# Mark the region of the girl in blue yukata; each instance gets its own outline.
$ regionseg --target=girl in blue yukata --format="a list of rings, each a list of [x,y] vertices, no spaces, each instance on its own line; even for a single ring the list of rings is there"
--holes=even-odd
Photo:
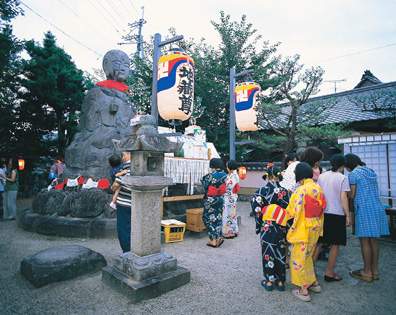
[[[272,291],[275,282],[279,291],[284,291],[285,275],[286,271],[285,262],[286,242],[285,238],[286,234],[285,228],[286,224],[286,214],[285,209],[288,205],[290,195],[287,189],[280,186],[279,181],[282,180],[281,170],[278,167],[272,166],[267,169],[267,173],[262,178],[269,181],[266,185],[255,192],[251,201],[252,210],[255,214],[256,224],[256,234],[260,234],[260,240],[262,255],[262,263],[264,280],[261,281],[261,285],[268,291]]]
[[[211,172],[207,174],[201,179],[202,185],[205,191],[204,202],[204,209],[202,218],[211,241],[206,244],[211,247],[218,247],[225,241],[221,239],[222,232],[222,218],[224,207],[223,195],[226,191],[226,184],[227,175],[222,170],[223,163],[221,159],[217,158],[212,158],[210,161]]]

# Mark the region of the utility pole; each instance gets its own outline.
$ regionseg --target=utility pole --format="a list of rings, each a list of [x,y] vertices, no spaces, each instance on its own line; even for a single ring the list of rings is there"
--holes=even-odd
[[[139,21],[132,23],[128,23],[128,24],[130,28],[129,33],[125,36],[121,37],[128,42],[118,43],[119,45],[132,44],[137,44],[137,49],[135,53],[136,56],[143,60],[144,58],[144,51],[143,42],[142,29],[143,25],[147,22],[144,19],[144,7],[145,6],[141,7],[142,11],[142,17]],[[134,34],[137,28],[139,34]]]
[[[336,93],[337,89],[337,83],[344,82],[347,80],[345,79],[341,79],[343,80],[332,80],[322,81],[325,82],[329,82],[334,83],[334,91],[335,89],[334,93]]]

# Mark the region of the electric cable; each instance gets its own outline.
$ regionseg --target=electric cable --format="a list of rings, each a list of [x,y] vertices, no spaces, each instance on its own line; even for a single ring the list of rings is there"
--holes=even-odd
[[[126,22],[119,12],[118,9],[115,8],[109,0],[106,0],[106,1],[117,15],[118,15],[125,24],[128,24],[128,22]]]
[[[320,62],[329,61],[342,58],[351,56],[368,52],[375,50],[376,50],[389,47],[395,45],[396,45],[396,43],[392,43],[387,45],[377,47],[375,48],[365,50],[357,52],[344,55],[336,57],[323,60]]]
[[[89,2],[97,11],[109,24],[110,25],[118,32],[116,33],[120,33],[120,31],[115,27],[113,25],[107,18],[106,16],[101,13],[98,9],[91,1],[92,0],[88,0]]]
[[[100,1],[101,0],[97,0],[97,2],[110,17],[116,24],[117,26],[117,24],[120,25],[120,24],[112,15],[103,5]],[[122,27],[122,31],[125,32],[125,31]]]
[[[95,51],[82,43],[65,32],[51,22],[46,19],[31,8],[21,1],[20,2],[21,4],[34,13],[42,19],[51,25],[59,31],[77,43],[87,49],[94,53],[100,57],[104,56],[100,54]]]
[[[97,34],[103,39],[107,41],[107,42],[112,45],[115,43],[113,43],[108,39],[104,37],[94,28],[83,19],[72,9],[61,0],[57,0],[60,2],[69,10],[77,17],[81,20],[88,26]]]

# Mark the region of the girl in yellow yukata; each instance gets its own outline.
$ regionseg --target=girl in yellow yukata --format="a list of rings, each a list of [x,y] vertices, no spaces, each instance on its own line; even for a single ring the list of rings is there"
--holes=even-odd
[[[315,275],[312,257],[318,239],[322,234],[324,218],[323,214],[326,207],[326,200],[320,187],[312,180],[313,174],[312,168],[306,163],[302,162],[297,165],[295,171],[296,179],[301,185],[294,193],[291,197],[289,204],[286,210],[289,218],[293,218],[293,223],[287,235],[287,241],[291,244],[290,273],[292,283],[300,287],[292,292],[295,296],[304,301],[311,301],[308,290],[319,293],[321,289]]]

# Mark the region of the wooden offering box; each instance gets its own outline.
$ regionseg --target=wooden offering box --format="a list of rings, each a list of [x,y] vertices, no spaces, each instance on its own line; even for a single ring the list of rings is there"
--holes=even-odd
[[[202,219],[203,212],[203,208],[197,208],[193,209],[187,209],[186,212],[187,216],[186,220],[187,224],[186,228],[191,231],[198,232],[205,230],[205,226]]]

